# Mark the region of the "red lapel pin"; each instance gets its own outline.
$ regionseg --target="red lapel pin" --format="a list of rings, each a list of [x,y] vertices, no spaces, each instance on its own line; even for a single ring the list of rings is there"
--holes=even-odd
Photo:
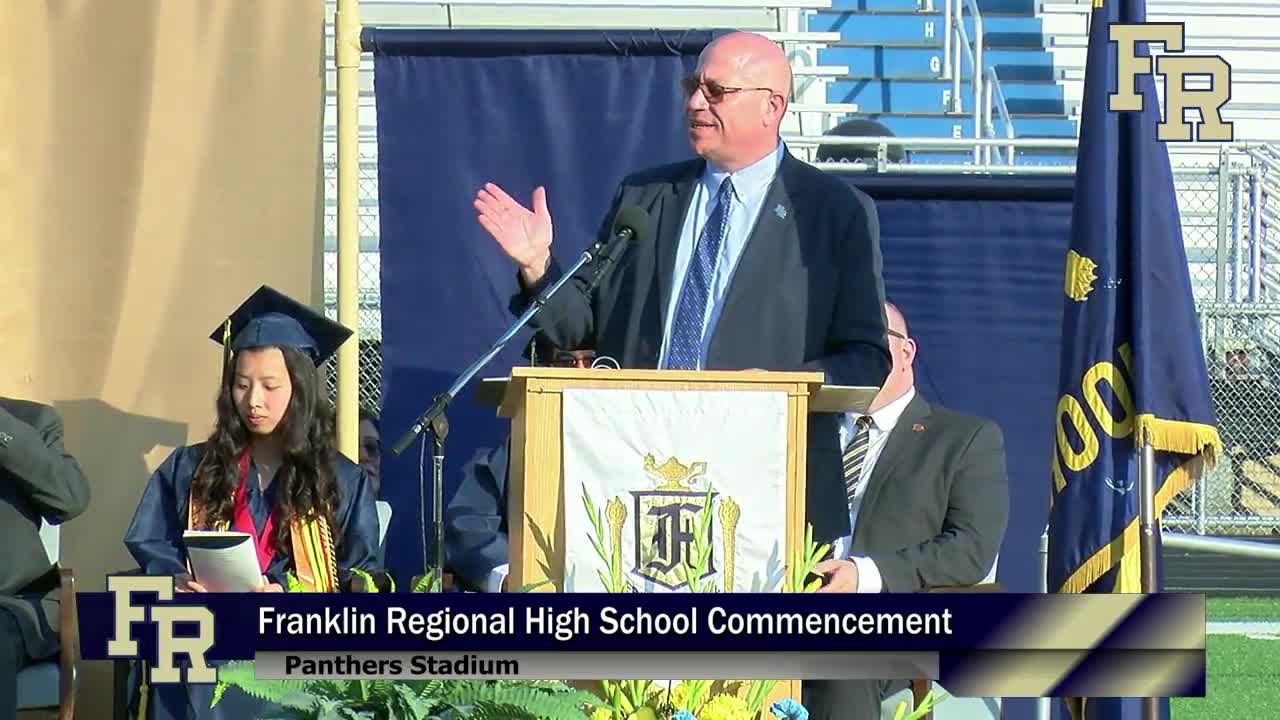
[[[925,430],[925,425],[921,423],[914,423],[912,426],[912,432],[921,432]]]

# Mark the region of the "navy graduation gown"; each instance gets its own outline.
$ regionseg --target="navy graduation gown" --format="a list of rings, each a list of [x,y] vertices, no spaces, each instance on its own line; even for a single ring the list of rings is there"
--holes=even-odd
[[[510,437],[503,444],[491,449],[481,449],[463,468],[463,477],[454,496],[445,510],[445,547],[447,568],[453,572],[455,583],[464,590],[485,591],[491,570],[509,561],[509,534],[507,517]]]
[[[150,477],[124,539],[127,548],[145,575],[177,575],[187,573],[186,556],[181,537],[186,529],[191,481],[204,451],[204,443],[177,448]],[[348,586],[351,569],[356,568],[371,572],[382,569],[378,560],[379,528],[375,500],[365,470],[339,454],[333,461],[333,470],[337,481],[339,500],[333,529],[339,588]],[[215,685],[154,686],[150,695],[146,720],[175,720],[255,717],[268,706],[237,691],[227,691],[216,708],[209,709]],[[251,463],[247,479],[248,505],[256,527],[261,530],[273,506],[275,482],[264,492],[260,491],[256,466]],[[285,574],[293,568],[291,553],[276,552],[265,574],[270,581],[285,586]],[[141,679],[135,666],[133,687],[135,696]]]

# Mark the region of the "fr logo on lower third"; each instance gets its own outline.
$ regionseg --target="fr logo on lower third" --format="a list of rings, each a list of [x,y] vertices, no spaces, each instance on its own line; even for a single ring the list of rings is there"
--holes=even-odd
[[[1109,110],[1114,111],[1143,111],[1143,96],[1135,91],[1135,78],[1142,74],[1153,74],[1153,61],[1150,56],[1139,56],[1135,53],[1138,42],[1163,44],[1168,53],[1155,59],[1154,73],[1165,79],[1165,114],[1158,125],[1157,138],[1161,141],[1232,141],[1234,137],[1233,123],[1222,121],[1221,109],[1231,98],[1231,66],[1219,55],[1185,55],[1185,23],[1114,23],[1109,26],[1109,40],[1118,44],[1116,92],[1109,94]],[[1194,108],[1200,115],[1198,132],[1186,121],[1185,111]],[[1188,89],[1187,78],[1208,79],[1208,88]]]
[[[162,604],[172,601],[174,592],[173,578],[166,576],[110,576],[107,580],[108,591],[114,596],[115,617],[114,632],[107,646],[107,655],[116,658],[140,658],[138,642],[132,638],[131,627],[135,624],[152,624],[156,626],[157,640],[156,663],[149,669],[148,682],[155,684],[187,682],[192,683],[216,683],[216,671],[206,663],[205,654],[212,646],[214,639],[213,613],[206,607],[190,605]],[[193,637],[175,637],[175,626],[180,623],[195,623],[199,629]],[[133,604],[132,593],[155,593],[158,604]],[[174,660],[180,655],[186,655],[191,665],[185,669],[186,678]]]

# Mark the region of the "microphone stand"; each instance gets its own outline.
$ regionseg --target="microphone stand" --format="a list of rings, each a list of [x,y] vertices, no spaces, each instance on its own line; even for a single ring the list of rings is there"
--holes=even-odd
[[[432,480],[433,514],[432,524],[435,541],[434,554],[434,563],[427,563],[428,553],[427,536],[425,532],[426,524],[425,501],[426,494],[424,466],[426,442],[425,436],[419,459],[420,506],[420,522],[424,532],[422,536],[422,547],[424,562],[424,574],[413,579],[411,590],[416,589],[429,568],[434,568],[430,586],[426,589],[430,592],[442,591],[444,559],[443,554],[443,444],[449,430],[447,417],[441,412],[424,428],[431,439],[433,465]]]
[[[429,567],[435,574],[432,590],[442,589],[444,565],[443,516],[443,489],[444,441],[449,429],[445,412],[457,395],[532,319],[559,290],[584,266],[594,261],[612,242],[616,235],[605,240],[598,241],[583,253],[569,270],[536,297],[521,315],[494,343],[490,349],[463,371],[447,391],[436,396],[431,406],[421,415],[391,449],[398,456],[424,431],[429,430],[433,443],[432,495],[433,499],[432,532],[435,543],[433,557],[429,559],[427,546],[423,458],[420,457],[419,475],[420,485],[420,516],[424,532],[423,537],[424,573]],[[425,456],[425,438],[422,451]]]

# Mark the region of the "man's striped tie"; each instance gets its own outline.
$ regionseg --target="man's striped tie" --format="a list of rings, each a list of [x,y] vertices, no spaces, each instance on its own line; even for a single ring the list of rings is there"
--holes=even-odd
[[[869,445],[869,428],[871,421],[871,416],[863,415],[856,419],[856,431],[845,451],[843,457],[843,462],[847,496],[848,500],[851,504],[862,482],[862,472]]]

